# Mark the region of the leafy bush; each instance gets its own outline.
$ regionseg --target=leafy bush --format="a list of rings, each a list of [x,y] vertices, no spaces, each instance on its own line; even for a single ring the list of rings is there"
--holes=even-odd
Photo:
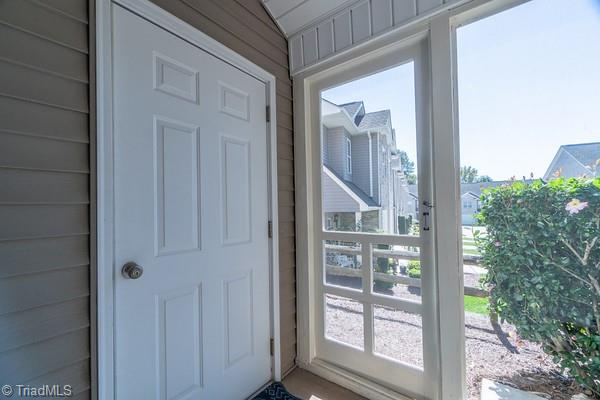
[[[420,279],[421,277],[421,271],[420,262],[416,260],[410,260],[408,263],[408,276],[411,278],[415,278]]]
[[[518,182],[484,191],[479,221],[487,227],[487,235],[478,237],[477,242],[488,270],[485,283],[491,290],[491,304],[499,316],[516,327],[523,338],[542,343],[546,352],[552,355],[557,363],[579,382],[600,398],[600,179],[558,179],[547,183],[536,181],[530,184]]]

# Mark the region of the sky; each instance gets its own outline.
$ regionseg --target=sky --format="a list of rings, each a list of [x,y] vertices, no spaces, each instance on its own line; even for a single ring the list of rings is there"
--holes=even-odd
[[[567,144],[600,141],[600,0],[534,0],[527,3],[462,27],[457,30],[460,153],[461,165],[469,165],[478,169],[480,175],[488,175],[497,180],[533,175],[538,178],[543,175],[560,145]],[[413,67],[410,63],[323,92],[323,97],[337,104],[359,100],[364,100],[367,112],[390,108],[397,137],[397,148],[406,151],[411,159],[416,160]]]

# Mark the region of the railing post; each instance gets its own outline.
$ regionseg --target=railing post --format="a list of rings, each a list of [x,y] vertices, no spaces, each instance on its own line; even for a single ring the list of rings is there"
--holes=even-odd
[[[373,258],[372,244],[370,242],[362,241],[361,243],[363,275],[362,276],[363,281],[362,283],[363,293],[368,294],[372,294]],[[374,335],[373,316],[373,304],[365,302],[363,306],[364,350],[366,354],[372,354],[373,352]]]

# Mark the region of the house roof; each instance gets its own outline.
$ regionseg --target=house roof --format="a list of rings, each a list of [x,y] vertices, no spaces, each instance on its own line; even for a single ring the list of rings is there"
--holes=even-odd
[[[478,199],[479,197],[478,195],[470,191],[465,192],[467,193],[462,194],[461,198],[462,197],[469,196],[473,198]]]
[[[341,184],[345,186],[343,189],[351,192],[355,195],[369,207],[379,207],[379,205],[367,194],[363,191],[356,185],[353,182],[343,179],[343,177],[325,165],[323,165],[323,168],[333,175],[339,180]]]
[[[347,122],[352,124],[358,132],[364,132],[369,130],[386,129],[392,134],[391,123],[391,112],[389,109],[366,113],[363,101],[358,101],[341,104],[339,105],[322,98],[322,104],[323,116],[329,119],[335,118],[334,114],[342,114],[351,120]],[[336,107],[339,111],[335,113]],[[339,120],[334,120],[339,124]],[[323,122],[327,124],[327,119]]]
[[[364,109],[364,103],[361,101],[355,101],[357,102],[345,103],[338,106],[344,109],[345,109],[348,114],[351,118],[355,119],[359,110],[362,108]],[[358,124],[356,121],[354,122]]]
[[[592,167],[600,157],[600,142],[593,142],[589,143],[561,145],[549,166],[544,176],[544,179],[549,180],[554,176],[555,172],[560,170],[565,165],[558,165],[559,163],[564,163],[564,158],[561,156],[565,155],[573,161],[578,164],[582,172],[586,174],[591,171]]]
[[[390,110],[383,110],[381,111],[373,112],[365,114],[360,121],[358,127],[361,131],[380,128],[384,128],[389,126],[391,119],[391,114]]]
[[[584,166],[587,167],[594,165],[597,160],[600,159],[600,142],[595,142],[591,143],[574,144],[564,145],[560,147],[565,150]]]

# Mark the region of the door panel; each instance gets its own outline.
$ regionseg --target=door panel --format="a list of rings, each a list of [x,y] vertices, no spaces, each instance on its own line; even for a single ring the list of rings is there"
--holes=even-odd
[[[265,113],[266,89],[263,83],[119,6],[114,6],[115,233],[116,317],[116,386],[118,399],[240,399],[248,396],[271,378],[268,236],[266,226],[268,218],[267,149]],[[144,268],[140,279],[127,279],[121,275],[121,266],[131,260]]]

